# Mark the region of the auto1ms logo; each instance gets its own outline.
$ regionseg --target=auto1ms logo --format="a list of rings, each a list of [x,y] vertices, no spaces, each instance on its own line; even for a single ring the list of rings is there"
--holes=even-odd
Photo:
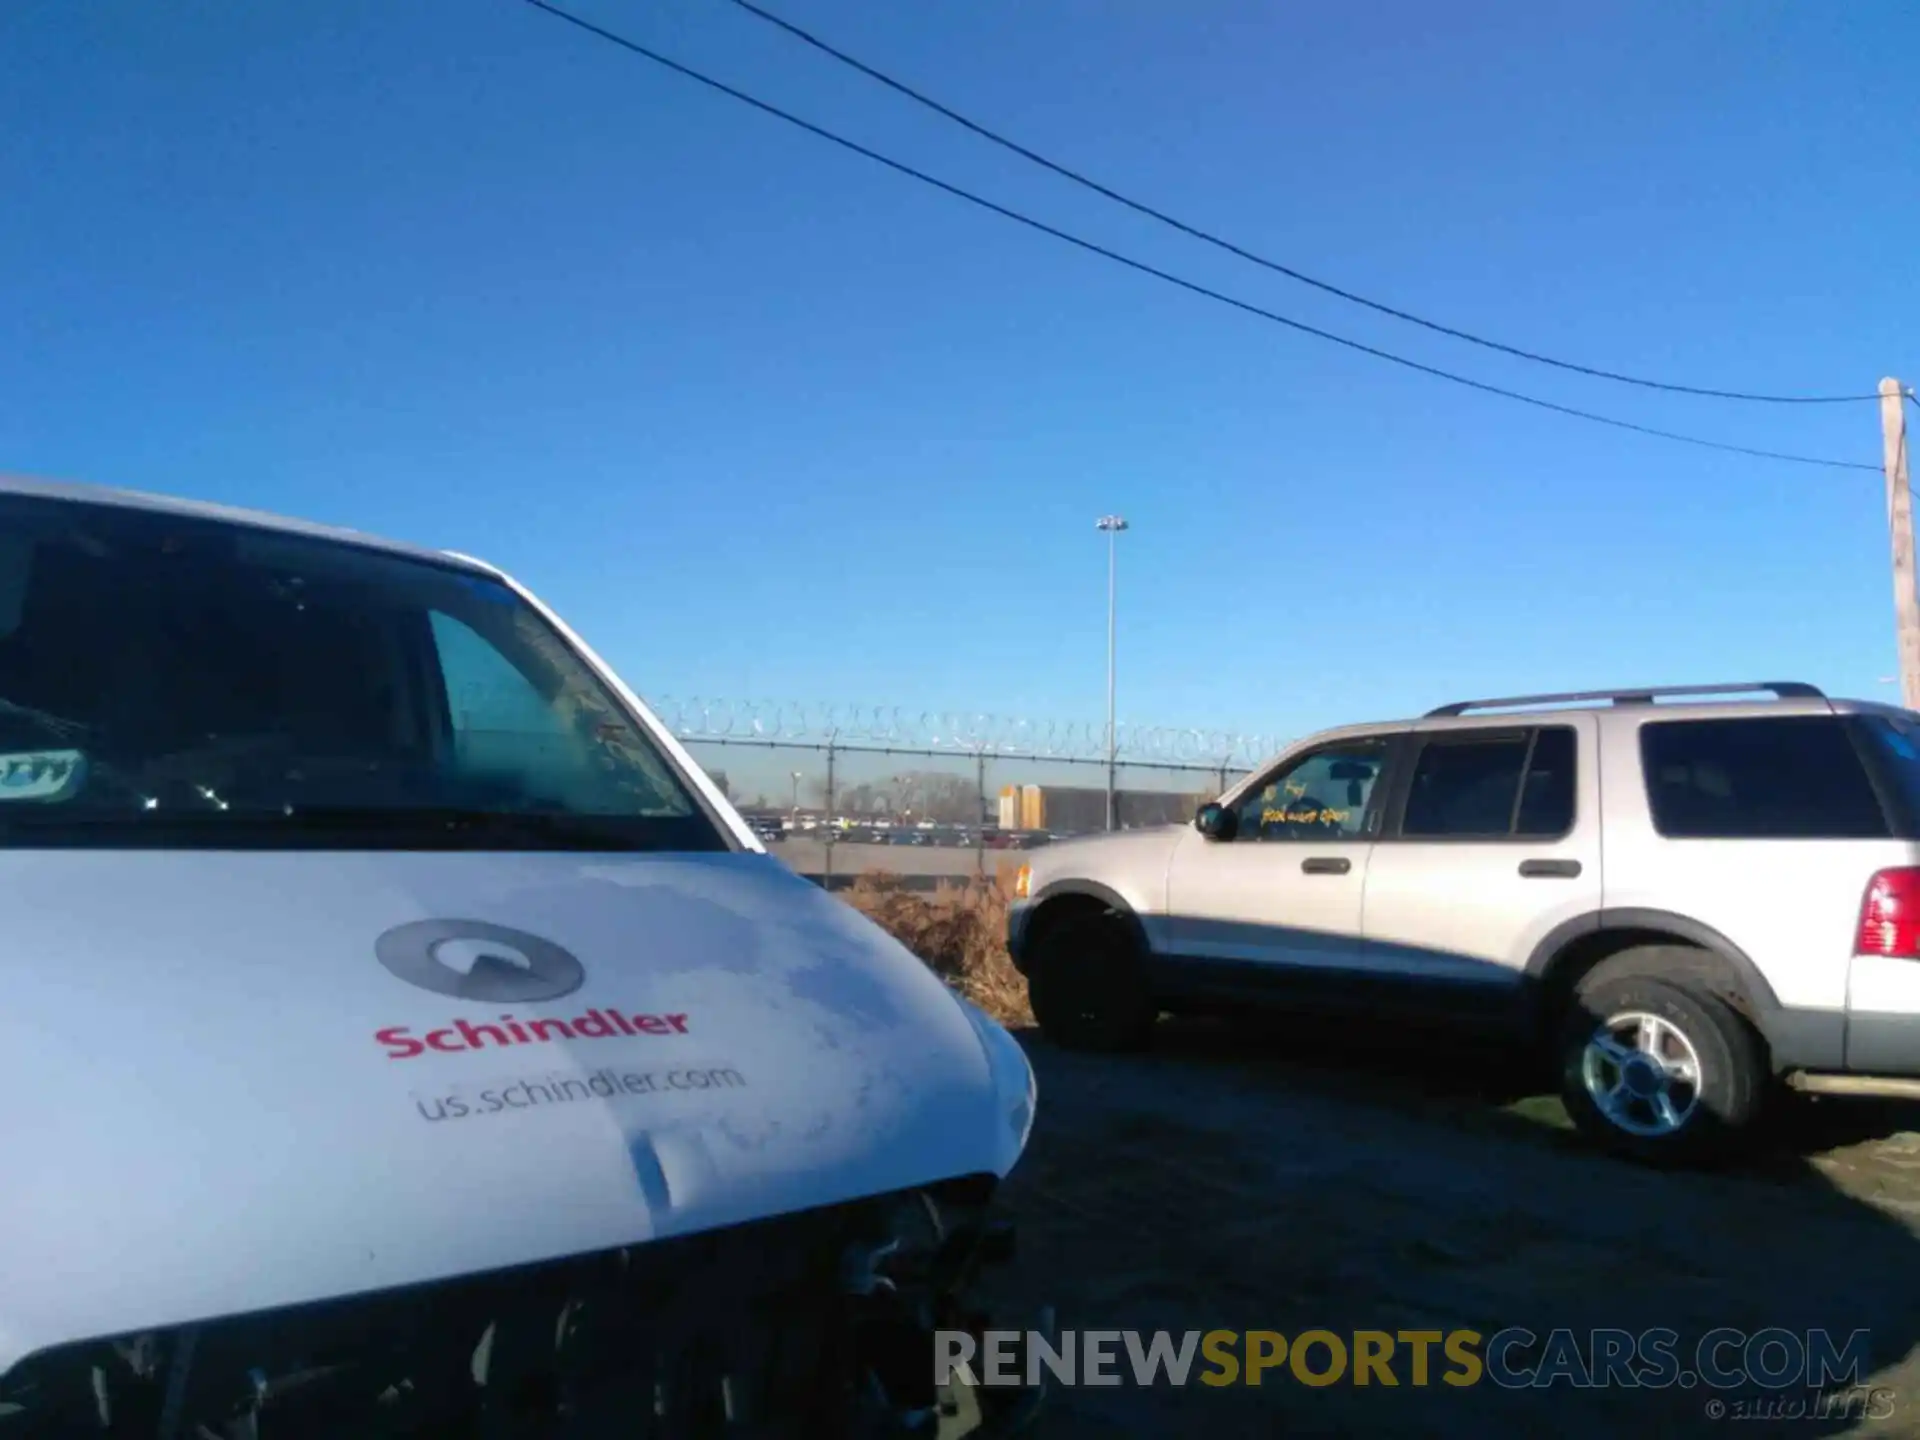
[[[481,1005],[498,1006],[550,1002],[576,992],[585,981],[585,968],[573,954],[551,941],[524,931],[480,921],[435,919],[409,922],[379,934],[373,947],[379,963],[396,978],[422,990]],[[392,1026],[378,1030],[373,1037],[392,1059],[409,1059],[431,1052],[446,1054],[564,1040],[688,1034],[687,1014],[641,1014],[601,1005],[574,1016],[519,1019],[505,1012],[478,1022],[457,1015],[439,1027]]]

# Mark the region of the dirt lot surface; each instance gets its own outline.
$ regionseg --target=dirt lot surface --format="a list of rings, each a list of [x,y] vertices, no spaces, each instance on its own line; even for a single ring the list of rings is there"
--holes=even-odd
[[[1005,1193],[1019,1227],[1019,1258],[991,1282],[988,1299],[1009,1318],[1052,1304],[1060,1328],[1168,1330],[1472,1330],[1667,1327],[1680,1333],[1680,1358],[1715,1327],[1869,1330],[1874,1383],[1893,1392],[1855,1401],[1852,1415],[1806,1418],[1807,1392],[1682,1388],[1454,1388],[1435,1383],[1397,1386],[1303,1386],[1283,1369],[1267,1372],[1260,1387],[1056,1388],[1037,1427],[1041,1437],[1351,1435],[1402,1437],[1863,1434],[1920,1436],[1920,1260],[1920,1112],[1906,1107],[1799,1101],[1780,1116],[1777,1142],[1737,1172],[1658,1174],[1595,1155],[1569,1133],[1556,1101],[1517,1097],[1511,1071],[1433,1042],[1398,1036],[1356,1051],[1354,1036],[1166,1021],[1148,1054],[1113,1058],[1070,1054],[1024,1032],[1040,1083],[1034,1140]]]

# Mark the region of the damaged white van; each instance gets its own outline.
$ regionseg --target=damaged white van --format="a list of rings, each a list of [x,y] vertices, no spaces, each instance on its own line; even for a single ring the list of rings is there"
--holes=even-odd
[[[5,907],[0,1136],[0,1437],[801,1436],[991,1433],[1023,1419],[1030,1397],[936,1393],[930,1330],[979,1327],[964,1294],[975,1268],[1010,1243],[989,1202],[1027,1143],[1036,1095],[1019,1045],[875,927],[771,858],[673,738],[565,626],[504,574],[470,560],[244,512],[76,486],[0,481],[0,881]]]

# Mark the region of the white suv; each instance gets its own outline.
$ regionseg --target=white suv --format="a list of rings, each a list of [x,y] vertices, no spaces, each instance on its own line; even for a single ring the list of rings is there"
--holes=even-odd
[[[1415,721],[1342,727],[1297,743],[1180,828],[1125,832],[1051,847],[1022,874],[1008,941],[1043,1030],[1065,1045],[1118,1050],[1142,1042],[1158,1013],[1273,1005],[1441,1020],[1501,1031],[1552,1052],[1571,1116],[1584,1130],[1641,1159],[1698,1160],[1750,1129],[1774,1080],[1825,1093],[1920,1094],[1920,877],[1920,714],[1883,705],[1830,699],[1806,683],[1769,683],[1536,696],[1448,704]]]

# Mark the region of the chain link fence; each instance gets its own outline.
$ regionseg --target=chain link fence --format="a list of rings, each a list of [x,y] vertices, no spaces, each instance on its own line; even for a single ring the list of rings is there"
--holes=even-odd
[[[704,769],[793,869],[833,886],[866,871],[883,870],[927,884],[998,874],[1018,864],[1017,852],[1107,829],[1109,765],[1104,758],[941,749],[684,734],[680,738]],[[1152,762],[1121,758],[1111,768],[1116,829],[1128,829],[1183,822],[1252,767],[1248,764]]]
[[[1105,726],[1081,722],[1037,720],[985,713],[928,711],[877,705],[807,705],[777,701],[745,701],[669,696],[648,699],[653,713],[683,740],[746,741],[975,756],[979,754],[1105,763],[1108,748]],[[1278,737],[1228,731],[1120,723],[1115,728],[1113,751],[1128,763],[1184,769],[1250,768],[1283,746]]]
[[[1278,737],[1224,731],[1117,725],[1110,748],[1105,726],[974,713],[919,711],[879,705],[805,705],[788,702],[666,697],[650,700],[650,706],[792,868],[830,885],[874,869],[929,883],[1003,873],[1019,863],[1013,853],[1109,828],[1109,789],[1118,830],[1184,822],[1196,809],[1284,746]]]

